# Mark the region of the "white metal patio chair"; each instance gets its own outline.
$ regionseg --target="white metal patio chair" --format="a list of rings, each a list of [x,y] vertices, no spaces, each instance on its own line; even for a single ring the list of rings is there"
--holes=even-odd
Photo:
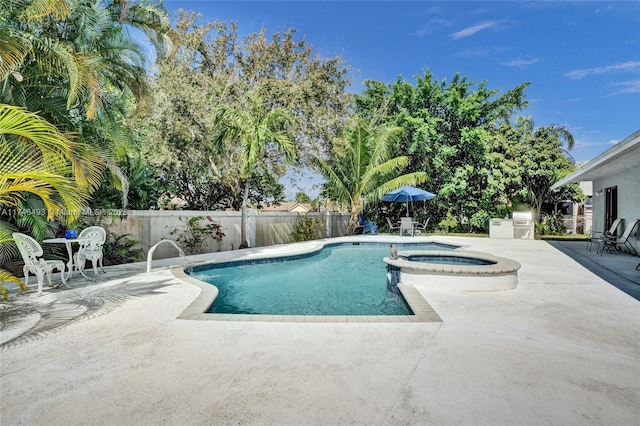
[[[92,226],[86,228],[80,232],[78,238],[90,238],[89,240],[81,241],[79,249],[74,255],[74,265],[79,270],[82,275],[86,276],[84,273],[84,267],[87,260],[91,260],[94,273],[95,276],[98,276],[97,266],[99,265],[103,273],[105,272],[103,265],[103,246],[106,240],[106,231],[101,226]]]
[[[43,287],[44,275],[47,274],[48,283],[51,288],[52,285],[52,276],[53,270],[58,269],[61,273],[61,279],[63,284],[68,287],[64,276],[65,266],[64,262],[60,260],[46,260],[37,256],[43,256],[43,250],[39,243],[30,236],[20,233],[13,233],[12,236],[20,252],[25,264],[23,270],[26,285],[28,286],[29,273],[33,274],[37,277],[38,283],[38,296],[42,295]]]

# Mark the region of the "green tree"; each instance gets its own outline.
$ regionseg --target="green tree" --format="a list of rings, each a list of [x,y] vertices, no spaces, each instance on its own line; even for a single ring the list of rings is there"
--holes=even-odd
[[[300,203],[311,203],[312,200],[311,199],[306,193],[302,192],[297,192],[295,195],[295,202]]]
[[[544,203],[554,203],[572,199],[579,202],[583,195],[576,184],[563,189],[552,191],[550,187],[575,169],[575,162],[568,154],[568,150],[572,150],[574,143],[574,138],[566,127],[554,124],[535,128],[533,121],[530,117],[520,117],[515,124],[515,133],[517,138],[514,142],[518,149],[516,154],[521,167],[521,179],[522,183],[521,194],[531,202],[538,221]]]
[[[348,232],[351,236],[359,224],[359,216],[363,211],[365,203],[380,200],[385,193],[405,185],[414,185],[425,181],[428,175],[424,172],[416,172],[400,175],[409,160],[407,156],[392,157],[392,142],[401,134],[401,129],[397,127],[376,127],[366,123],[364,119],[356,118],[348,129],[345,146],[336,146],[335,157],[327,161],[320,158],[316,159],[317,166],[327,181],[325,185],[325,192],[338,201],[345,203],[349,206],[350,216],[348,227]]]
[[[296,161],[304,163],[317,152],[326,150],[349,113],[351,97],[344,89],[348,86],[347,69],[340,57],[325,58],[315,53],[305,40],[298,40],[293,29],[268,37],[265,29],[240,38],[236,23],[212,22],[199,25],[195,13],[183,12],[177,19],[176,30],[181,42],[177,53],[159,66],[152,86],[156,102],[140,127],[143,150],[155,166],[176,185],[165,189],[189,202],[191,209],[241,208],[245,179],[241,178],[239,152],[219,148],[220,130],[214,118],[214,111],[223,104],[237,111],[243,108],[244,94],[250,92],[259,94],[267,108],[284,108],[295,120],[297,154]],[[251,177],[249,201],[253,203],[277,202],[283,199],[282,186],[277,183],[279,176],[260,171],[260,177]]]
[[[424,185],[426,189],[437,194],[437,198],[424,205],[430,212],[420,214],[437,219],[447,216],[455,218],[458,223],[477,213],[477,218],[487,217],[502,196],[498,191],[501,185],[489,182],[498,178],[490,169],[497,160],[490,161],[491,149],[490,141],[499,124],[526,105],[524,91],[528,84],[522,84],[501,94],[499,90],[488,88],[486,82],[475,83],[457,74],[450,80],[436,81],[428,70],[423,76],[417,76],[415,85],[401,78],[389,85],[373,81],[368,81],[364,92],[355,99],[356,111],[367,117],[374,117],[380,110],[389,125],[402,127],[405,136],[393,146],[394,155],[406,155],[409,159],[406,171],[410,172],[423,171],[430,176]]]
[[[219,106],[216,112],[220,126],[223,130],[222,144],[232,147],[234,151],[239,152],[240,177],[244,182],[244,188],[242,200],[241,247],[247,247],[248,243],[246,226],[247,222],[247,215],[246,211],[250,188],[250,178],[256,175],[256,170],[264,170],[283,162],[292,162],[296,156],[295,144],[292,135],[294,131],[293,117],[283,108],[270,109],[258,94],[251,92],[246,95],[247,104],[243,108],[236,110],[224,105]]]
[[[43,111],[61,120],[50,120],[54,124],[68,124],[73,121],[68,112],[75,111],[89,119],[94,119],[108,101],[112,102],[117,98],[108,96],[108,91],[116,89],[124,96],[132,95],[141,102],[147,93],[144,49],[124,30],[127,25],[143,29],[159,49],[157,53],[164,54],[170,45],[170,28],[166,13],[153,2],[80,0],[23,0],[11,2],[4,2],[0,5],[1,51],[0,79],[5,80],[1,90],[5,102]]]

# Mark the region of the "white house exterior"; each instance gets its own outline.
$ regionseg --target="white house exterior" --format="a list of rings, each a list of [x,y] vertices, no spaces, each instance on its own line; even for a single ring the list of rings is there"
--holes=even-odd
[[[552,190],[572,182],[592,181],[593,199],[593,231],[601,232],[608,228],[616,218],[624,219],[622,227],[618,231],[618,235],[622,234],[626,226],[634,219],[640,219],[640,129],[587,163],[570,175],[553,185]],[[636,228],[631,236],[630,241],[639,253],[640,251],[640,226],[636,226]]]

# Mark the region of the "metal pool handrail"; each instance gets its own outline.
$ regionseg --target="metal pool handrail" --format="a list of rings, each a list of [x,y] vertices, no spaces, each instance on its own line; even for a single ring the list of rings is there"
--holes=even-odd
[[[158,246],[163,243],[170,243],[178,250],[179,254],[183,261],[183,264],[186,264],[186,259],[184,251],[172,240],[165,239],[160,241],[151,248],[148,253],[147,260],[147,273],[151,272],[152,261],[152,257],[153,253]]]

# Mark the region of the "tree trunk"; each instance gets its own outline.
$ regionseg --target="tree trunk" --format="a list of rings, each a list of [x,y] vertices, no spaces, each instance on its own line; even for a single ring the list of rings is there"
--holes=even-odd
[[[249,190],[249,181],[247,180],[245,184],[241,209],[241,237],[240,248],[248,248],[249,246],[248,236],[246,227],[248,222],[247,217],[247,205]]]
[[[360,225],[359,216],[362,212],[362,206],[358,205],[352,205],[351,210],[349,222],[347,230],[347,235],[354,235],[355,231]]]

